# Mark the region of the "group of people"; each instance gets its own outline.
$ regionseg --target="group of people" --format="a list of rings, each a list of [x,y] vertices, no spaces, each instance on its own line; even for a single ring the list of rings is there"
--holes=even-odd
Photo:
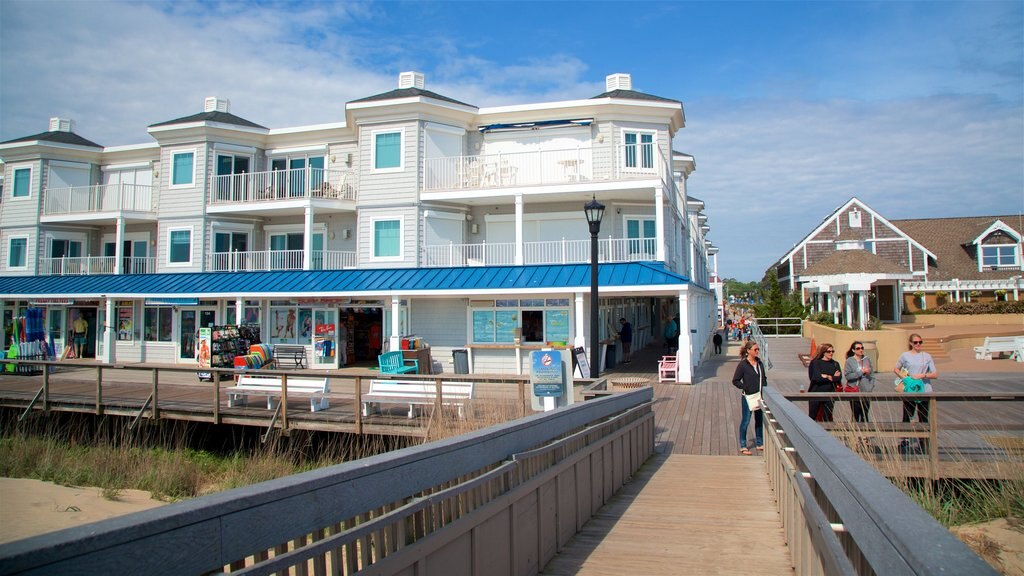
[[[871,392],[875,390],[876,370],[861,341],[854,341],[846,352],[845,361],[842,365],[835,358],[835,347],[827,343],[819,346],[808,367],[809,392]],[[900,379],[909,378],[922,382],[924,392],[932,392],[931,381],[939,376],[931,355],[921,350],[924,338],[913,332],[908,339],[908,350],[900,355],[893,371]],[[759,356],[759,344],[748,340],[742,346],[740,352],[741,359],[731,382],[747,396],[759,395],[767,382],[764,365]],[[751,406],[746,397],[742,397],[739,432],[740,452],[746,455],[752,454],[747,445],[747,432],[752,412],[755,420],[755,448],[763,451],[763,416],[759,405]],[[929,422],[928,402],[918,400],[903,400],[902,405],[902,422],[911,422],[916,415],[921,423]],[[816,421],[833,421],[834,401],[829,399],[809,400],[809,416]],[[869,422],[870,401],[863,398],[850,399],[854,422]],[[922,438],[915,447],[906,438],[900,445],[900,452],[924,451],[926,446]]]

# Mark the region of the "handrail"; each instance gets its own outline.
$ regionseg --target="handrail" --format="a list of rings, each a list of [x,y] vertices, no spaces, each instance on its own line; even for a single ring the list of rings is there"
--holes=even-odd
[[[767,407],[765,430],[768,472],[776,492],[777,502],[798,574],[829,572],[822,567],[850,564],[856,573],[888,574],[995,574],[991,567],[866,462],[848,449],[779,392],[769,387],[763,391]],[[822,535],[826,541],[812,537],[803,523],[818,516],[820,510],[835,528],[833,535]],[[811,498],[798,496],[800,476],[808,479]],[[794,497],[802,511],[790,510]],[[810,553],[801,553],[803,546],[810,546]],[[811,566],[802,562],[809,557]],[[841,550],[846,558],[836,556]]]
[[[760,350],[759,356],[765,364],[768,369],[773,369],[773,364],[770,355],[770,351],[769,346],[764,334],[762,332],[756,319],[751,319],[749,326],[751,330],[751,336],[758,345]]]

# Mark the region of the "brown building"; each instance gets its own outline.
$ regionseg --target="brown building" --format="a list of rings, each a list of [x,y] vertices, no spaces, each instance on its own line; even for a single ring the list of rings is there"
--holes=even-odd
[[[801,290],[804,301],[811,303],[814,311],[832,311],[838,323],[863,327],[871,315],[888,322],[899,322],[901,313],[926,309],[948,301],[984,301],[1018,299],[1022,286],[1022,224],[1020,215],[889,220],[856,198],[852,198],[827,217],[773,266],[784,290]]]

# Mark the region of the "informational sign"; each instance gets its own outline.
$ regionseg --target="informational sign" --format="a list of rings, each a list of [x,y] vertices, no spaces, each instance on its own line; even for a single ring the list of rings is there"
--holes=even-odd
[[[588,359],[584,347],[575,347],[573,350],[573,356],[576,365],[580,372],[580,378],[590,378],[591,372]]]
[[[557,351],[547,350],[531,351],[531,363],[530,379],[533,386],[534,396],[541,397],[561,397],[564,393],[564,377],[561,356]]]
[[[196,355],[199,368],[209,368],[211,365],[211,352],[212,330],[210,327],[201,327],[199,330],[199,336],[196,348]],[[212,379],[212,372],[198,372],[197,377],[202,380],[207,380]]]

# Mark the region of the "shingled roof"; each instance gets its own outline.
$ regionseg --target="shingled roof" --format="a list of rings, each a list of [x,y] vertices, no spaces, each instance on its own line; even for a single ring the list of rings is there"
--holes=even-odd
[[[473,105],[458,101],[449,97],[441,95],[431,91],[419,88],[412,87],[397,89],[351,101],[350,103],[357,103],[377,101],[407,98],[421,96],[466,106],[475,107]]]
[[[13,139],[0,143],[4,144],[21,142],[42,141],[91,147],[102,148],[100,144],[95,143],[72,132],[62,131],[49,131],[34,135]]]
[[[681,104],[683,103],[677,100],[656,96],[632,90],[619,89],[602,93],[592,97],[591,99],[610,98],[643,100],[667,102]]]
[[[988,216],[895,220],[890,221],[926,247],[936,255],[936,261],[929,267],[928,280],[975,279],[993,279],[1006,278],[1020,274],[1020,270],[978,270],[976,246],[971,243],[997,220],[1001,221],[1018,234],[1022,234],[1021,215],[1006,215],[1002,216]]]
[[[838,250],[828,257],[821,261],[816,263],[799,273],[800,277],[813,276],[828,276],[844,274],[909,274],[904,268],[887,259],[862,249]]]
[[[208,121],[263,129],[267,128],[228,112],[214,111],[209,111],[196,114],[150,125],[150,127],[155,127],[179,124]]]

